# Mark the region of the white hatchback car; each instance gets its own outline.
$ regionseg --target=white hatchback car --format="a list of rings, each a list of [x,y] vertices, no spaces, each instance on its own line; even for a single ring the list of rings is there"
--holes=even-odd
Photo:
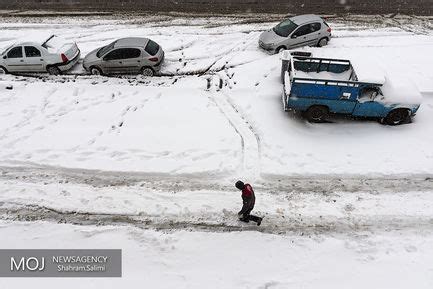
[[[68,41],[54,35],[53,35],[45,41],[40,43],[34,42],[21,42],[13,44],[1,53],[0,60],[0,74],[26,72],[47,72],[53,75],[57,75],[72,68],[77,63],[80,58],[80,50],[75,42]]]

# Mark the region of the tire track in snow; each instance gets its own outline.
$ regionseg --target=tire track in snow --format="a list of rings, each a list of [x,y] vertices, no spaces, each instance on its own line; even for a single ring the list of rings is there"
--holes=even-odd
[[[222,89],[222,84],[223,80],[219,77],[217,81],[219,89],[215,89],[215,85],[212,85],[212,80],[211,83],[210,92],[212,96],[212,99],[229,122],[241,139],[242,154],[241,161],[241,170],[239,173],[245,178],[251,181],[257,180],[260,176],[261,173],[260,168],[260,139],[249,122],[230,101],[228,96]]]
[[[236,106],[231,100],[229,96],[223,90],[222,94],[223,93],[227,101],[232,108],[239,116],[247,126],[250,132],[254,135],[255,141],[251,141],[253,147],[257,155],[255,160],[254,161],[256,166],[256,170],[259,175],[258,176],[259,178],[260,174],[262,149],[261,144],[261,140],[260,136],[257,132],[256,130],[250,122],[246,117]]]
[[[210,72],[218,72],[224,69],[227,64],[228,66],[228,62],[241,52],[245,51],[250,44],[252,38],[257,36],[253,33],[250,33],[249,37],[246,38],[248,39],[243,39],[239,41],[229,49],[228,50],[221,53],[219,55],[211,64],[211,65],[206,68],[200,75],[204,75],[209,73]],[[218,68],[214,68],[215,65],[223,60],[223,59],[228,56],[229,58],[225,63],[225,64]],[[235,53],[234,55],[231,53]],[[244,45],[243,47],[241,46]]]

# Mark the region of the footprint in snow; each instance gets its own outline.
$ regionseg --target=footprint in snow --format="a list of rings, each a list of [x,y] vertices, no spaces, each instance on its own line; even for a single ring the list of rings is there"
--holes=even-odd
[[[78,88],[75,88],[72,94],[74,96],[78,96],[79,92]]]
[[[98,151],[105,151],[109,148],[105,147],[99,147],[95,149]]]
[[[405,249],[408,253],[412,253],[417,251],[417,248],[415,246],[409,245],[405,247]]]
[[[80,202],[85,205],[87,205],[89,202],[89,200],[85,199],[80,199]]]

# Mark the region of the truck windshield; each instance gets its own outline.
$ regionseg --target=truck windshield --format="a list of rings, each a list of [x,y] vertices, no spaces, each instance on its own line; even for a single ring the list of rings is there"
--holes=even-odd
[[[113,49],[116,42],[116,41],[112,43],[111,43],[106,46],[105,46],[100,49],[99,50],[96,55],[99,58],[104,55],[108,52]]]
[[[287,37],[299,26],[297,25],[289,19],[283,21],[273,28],[273,31],[278,35],[282,37]]]

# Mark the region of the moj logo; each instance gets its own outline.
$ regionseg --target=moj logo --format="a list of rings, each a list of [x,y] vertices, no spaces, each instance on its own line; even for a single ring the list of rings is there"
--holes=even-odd
[[[45,268],[45,258],[43,257],[38,258],[36,257],[25,257],[17,258],[17,260],[13,257],[11,257],[10,262],[10,270],[13,271],[43,271]]]

